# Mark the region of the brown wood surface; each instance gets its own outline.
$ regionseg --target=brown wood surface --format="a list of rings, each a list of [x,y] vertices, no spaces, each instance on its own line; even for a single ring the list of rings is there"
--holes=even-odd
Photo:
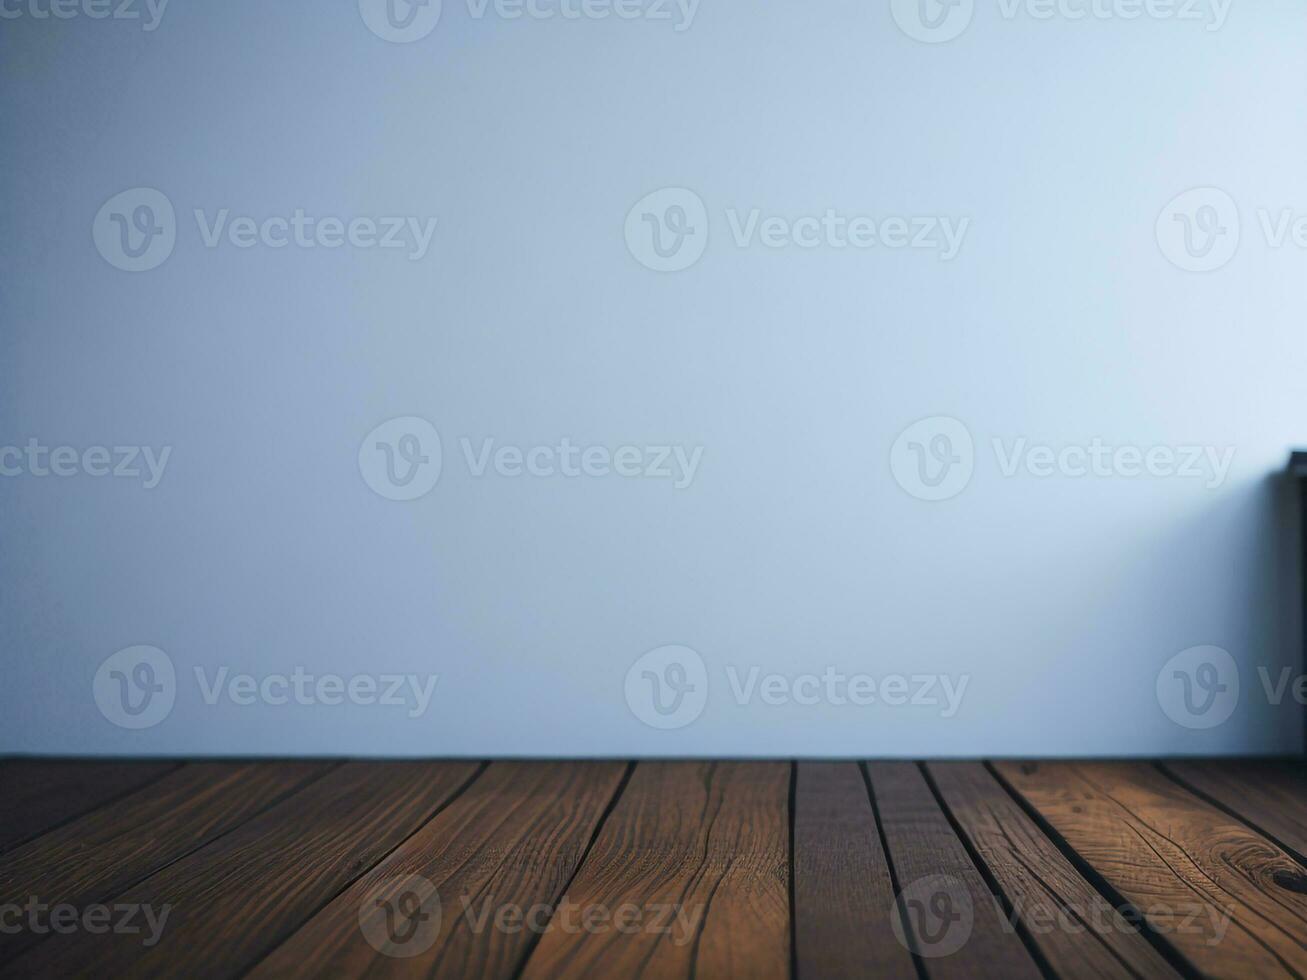
[[[788,800],[791,766],[780,762],[641,762],[586,860],[567,892],[576,909],[567,923],[556,915],[553,929],[543,936],[526,964],[525,978],[674,976],[767,978],[788,976],[790,969],[788,889]],[[626,912],[625,933],[603,924],[624,907],[639,909],[640,921],[635,927]]]
[[[495,762],[461,796],[324,909],[259,965],[252,976],[275,978],[297,973],[346,977],[512,978],[561,899],[628,767],[621,763],[578,763],[544,764]],[[396,892],[411,884],[410,875],[419,875],[434,888],[439,902],[423,905],[420,894],[412,909],[426,915],[438,907],[440,916],[422,920],[407,944],[375,944],[371,939],[386,938],[384,917],[395,913],[377,904],[396,900]],[[361,913],[376,919],[366,935],[360,925]],[[399,935],[408,931],[402,918],[395,918]]]
[[[331,764],[307,762],[278,764],[194,763],[175,769],[111,807],[97,809],[0,857],[0,904],[26,902],[31,895],[48,905],[68,903],[78,906],[105,902],[154,872],[230,830],[328,770]],[[45,937],[24,929],[15,933],[0,932],[0,960],[7,959]]]
[[[1291,761],[1242,760],[1238,761],[1207,760],[1199,762],[1181,761],[1168,762],[1162,767],[1182,783],[1219,804],[1293,852],[1300,862],[1307,858],[1307,807],[1302,806],[1307,797],[1307,762]]]
[[[928,763],[927,770],[947,808],[1001,890],[1011,914],[1019,920],[1048,965],[1060,977],[1092,979],[1104,977],[1176,978],[1178,972],[1130,925],[1113,904],[1093,887],[1035,824],[980,762]]]
[[[1080,857],[1139,910],[1153,929],[1200,971],[1213,976],[1300,976],[1307,972],[1307,880],[1302,867],[1275,844],[1173,782],[1151,766],[1128,763],[998,763],[997,771]]]
[[[899,941],[891,924],[899,916],[894,888],[861,768],[854,762],[799,762],[797,768],[794,807],[794,926],[796,974],[801,978],[862,978],[868,976],[914,980],[918,975],[908,948]]]
[[[472,763],[350,763],[332,771],[258,817],[165,868],[118,897],[117,903],[148,904],[159,918],[168,909],[161,940],[147,947],[141,934],[92,934],[80,932],[36,945],[0,970],[0,975],[10,976],[231,977],[248,969],[303,922],[411,834],[468,782],[478,768]]]
[[[27,760],[0,760],[0,853],[58,825],[126,795],[177,768],[177,762],[118,762]]]
[[[869,763],[867,769],[900,896],[901,913],[928,974],[940,978],[994,977],[1009,980],[1040,977],[1039,970],[968,854],[916,763]],[[952,948],[962,939],[961,948]]]
[[[1130,763],[512,762],[99,764],[0,764],[31,813],[4,801],[33,837],[0,855],[0,977],[234,976],[613,977],[986,977],[1307,977],[1307,784],[1300,764],[1243,761]],[[55,805],[59,788],[90,787],[78,805]]]

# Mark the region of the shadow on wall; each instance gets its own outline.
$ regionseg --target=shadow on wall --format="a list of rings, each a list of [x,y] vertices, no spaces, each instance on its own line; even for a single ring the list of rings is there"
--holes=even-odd
[[[1201,639],[1167,663],[1159,677],[1159,702],[1178,724],[1172,751],[1190,755],[1194,750],[1190,732],[1228,725],[1227,738],[1251,746],[1302,746],[1304,704],[1297,684],[1303,673],[1304,629],[1302,479],[1290,469],[1273,473],[1250,485],[1247,493],[1233,494],[1203,514],[1190,530],[1218,547],[1202,549],[1207,554],[1228,555],[1228,568],[1214,571],[1226,582],[1228,636],[1243,639],[1242,649],[1232,641],[1228,648],[1218,639]],[[1202,622],[1210,610],[1181,608],[1179,621]],[[1162,688],[1171,683],[1173,701],[1168,702]]]

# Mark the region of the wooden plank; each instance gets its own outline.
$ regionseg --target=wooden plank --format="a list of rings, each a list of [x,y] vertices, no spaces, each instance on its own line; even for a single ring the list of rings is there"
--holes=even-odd
[[[999,763],[996,770],[1091,868],[1145,917],[1149,925],[1202,973],[1217,976],[1278,976],[1307,973],[1307,877],[1289,855],[1261,835],[1185,790],[1145,763]]]
[[[31,896],[48,905],[67,903],[79,907],[107,901],[153,872],[234,828],[330,768],[328,763],[198,763],[184,766],[113,805],[100,808],[0,857],[0,905],[27,902]],[[45,936],[25,929],[0,932],[0,959],[8,959]]]
[[[869,763],[867,768],[890,862],[896,875],[902,919],[930,977],[1040,978],[1040,971],[1001,909],[915,763]]]
[[[782,762],[641,762],[568,891],[569,911],[557,913],[526,964],[524,978],[674,976],[788,978],[790,963],[788,883],[788,796],[791,766]],[[624,927],[620,932],[612,920],[617,916]]]
[[[1301,761],[1229,760],[1170,761],[1162,767],[1179,780],[1234,813],[1296,855],[1300,861],[1307,859],[1307,766]]]
[[[466,792],[299,930],[256,968],[252,976],[274,978],[296,974],[341,977],[513,977],[572,877],[628,767],[621,763],[505,763],[494,763]],[[405,907],[428,917],[404,919]]]
[[[49,938],[0,969],[0,976],[180,976],[230,977],[241,974],[413,832],[470,780],[479,768],[473,763],[369,763],[343,765],[259,816],[160,871],[116,898],[115,903],[148,906],[163,924],[158,942],[146,946],[143,934],[91,934],[84,931]]]
[[[177,762],[57,761],[24,759],[0,761],[0,854],[53,828],[146,785],[179,766]]]
[[[926,767],[950,813],[1010,905],[1010,914],[1021,922],[1027,934],[1057,976],[1090,980],[1117,975],[1175,979],[1177,972],[1137,930],[1074,867],[980,762],[931,763]]]
[[[857,763],[799,763],[797,767],[794,807],[794,934],[797,977],[861,978],[870,976],[916,980],[917,973],[911,954],[896,936],[891,922],[899,916],[892,880],[862,772]]]

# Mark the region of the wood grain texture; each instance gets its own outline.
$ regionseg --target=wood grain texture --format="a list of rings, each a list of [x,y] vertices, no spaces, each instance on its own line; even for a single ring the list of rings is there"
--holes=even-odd
[[[575,872],[628,766],[622,763],[501,763],[495,763],[462,795],[311,920],[258,966],[251,976],[277,978],[296,973],[340,977],[451,977],[509,978],[514,975]],[[424,920],[407,944],[374,946],[372,939],[387,937],[384,902],[394,902],[411,875],[422,876],[438,894],[439,920]],[[426,914],[433,906],[419,898],[411,907]],[[374,919],[366,935],[359,922],[362,913]],[[407,935],[407,924],[398,916],[396,934]]]
[[[951,815],[999,887],[1009,907],[1054,972],[1061,977],[1089,980],[1102,977],[1176,978],[1177,972],[1092,884],[1081,875],[980,762],[930,763],[926,767]]]
[[[1206,760],[1201,762],[1175,761],[1165,763],[1163,768],[1185,784],[1231,811],[1293,852],[1300,861],[1307,859],[1307,763],[1300,761],[1243,760],[1239,761]]]
[[[571,911],[561,909],[527,961],[524,978],[589,977],[787,977],[790,969],[788,885],[788,797],[791,767],[784,763],[720,762],[641,762],[567,893]],[[613,928],[613,915],[622,915],[623,931]]]
[[[116,903],[148,904],[159,918],[167,912],[161,940],[147,947],[139,935],[77,933],[49,938],[0,969],[0,976],[191,977],[229,977],[241,974],[414,831],[467,783],[477,770],[475,763],[351,763],[337,768],[264,813],[160,871],[118,897]]]
[[[0,905],[13,902],[23,903],[33,896],[47,904],[70,903],[78,907],[106,901],[156,871],[237,826],[329,769],[329,763],[290,762],[270,764],[200,763],[184,765],[109,807],[101,807],[0,857]],[[24,929],[17,932],[0,932],[0,959],[8,959],[45,937]]]
[[[930,977],[992,977],[1005,979],[1041,977],[1039,970],[954,831],[917,765],[896,762],[867,764],[877,810],[900,893],[900,910]]]
[[[856,763],[799,762],[797,766],[793,842],[795,967],[798,978],[861,978],[869,976],[915,980],[917,974],[910,951],[898,939],[891,923],[899,915],[892,880],[862,771]]]
[[[128,794],[179,767],[177,762],[112,762],[32,760],[0,761],[0,854],[67,821]]]
[[[1152,766],[1126,763],[998,763],[995,769],[1087,864],[1142,913],[1151,927],[1200,971],[1211,976],[1272,977],[1307,974],[1307,876],[1293,859],[1270,841],[1166,778]]]

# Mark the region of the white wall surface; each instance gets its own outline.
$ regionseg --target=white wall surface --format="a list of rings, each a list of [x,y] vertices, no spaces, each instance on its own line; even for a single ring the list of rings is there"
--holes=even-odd
[[[352,1],[132,4],[139,19],[99,18],[94,0],[49,17],[45,0],[5,0],[0,25],[0,446],[0,656],[0,752],[99,754],[944,756],[1221,754],[1298,751],[1302,737],[1298,532],[1291,496],[1271,478],[1307,435],[1303,374],[1307,345],[1306,6],[1294,0],[1129,0],[749,3],[633,1],[537,0],[532,9],[459,0],[413,8]],[[366,219],[406,218],[395,249],[378,247]]]

